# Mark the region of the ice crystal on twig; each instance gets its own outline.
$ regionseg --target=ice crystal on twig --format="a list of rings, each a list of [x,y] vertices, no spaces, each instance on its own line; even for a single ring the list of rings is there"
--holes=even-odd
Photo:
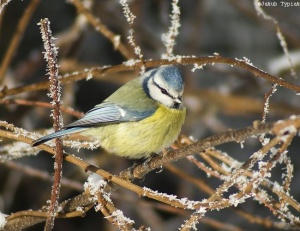
[[[43,43],[45,48],[44,57],[47,62],[48,73],[50,80],[50,96],[53,101],[51,103],[53,106],[52,114],[54,119],[53,124],[54,130],[56,131],[60,130],[63,125],[60,107],[61,90],[60,83],[58,77],[58,67],[57,60],[58,48],[54,45],[53,41],[52,32],[50,28],[50,23],[48,19],[41,19],[39,24],[42,36]],[[51,194],[51,201],[48,212],[48,216],[46,220],[45,227],[45,231],[52,230],[54,223],[55,217],[58,210],[58,201],[60,192],[61,184],[62,171],[63,155],[63,149],[61,140],[58,137],[55,141],[55,151],[56,151],[54,167],[54,179]]]
[[[254,0],[254,4],[257,14],[267,20],[273,22],[274,26],[275,24],[277,38],[279,39],[280,43],[281,46],[287,58],[290,65],[290,72],[292,76],[296,77],[296,73],[295,71],[293,62],[289,53],[288,47],[284,36],[282,33],[277,20],[269,15],[267,15],[265,11],[262,9],[261,5],[260,0]]]
[[[137,45],[135,37],[135,32],[133,28],[133,23],[136,17],[131,11],[129,7],[128,2],[127,0],[120,0],[120,3],[123,9],[123,13],[130,27],[129,34],[129,35],[127,38],[129,42],[132,46],[134,48],[134,52],[138,57],[140,61],[143,61],[143,56],[141,48]],[[142,65],[140,74],[143,74],[145,71],[145,67],[146,66]]]
[[[169,28],[168,32],[162,35],[162,40],[166,48],[166,53],[164,54],[162,54],[162,58],[165,59],[173,58],[174,56],[173,51],[175,43],[175,39],[178,34],[179,34],[180,22],[180,8],[178,5],[179,0],[173,0],[172,3],[172,13],[170,16],[171,20],[171,24]]]
[[[25,156],[30,156],[37,155],[40,151],[41,150],[37,148],[33,148],[27,144],[23,142],[13,142],[15,143],[0,146],[0,162],[5,162],[9,160],[18,159]]]
[[[7,215],[0,212],[0,230],[4,230],[4,228],[7,222],[6,218],[5,218]]]

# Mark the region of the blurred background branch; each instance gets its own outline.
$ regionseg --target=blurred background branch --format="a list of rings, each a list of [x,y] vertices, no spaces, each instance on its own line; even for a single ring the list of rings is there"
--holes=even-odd
[[[54,230],[145,230],[149,227],[153,230],[190,230],[196,228],[203,230],[299,230],[300,191],[298,179],[300,179],[299,142],[299,77],[300,57],[299,6],[284,7],[279,1],[275,7],[272,1],[209,0],[171,1],[122,1],[102,0],[74,0],[68,3],[61,1],[14,1],[0,1],[0,161],[0,219],[8,222],[5,230],[41,230],[47,215],[46,201],[50,196],[52,183],[50,174],[53,170],[53,142],[35,149],[27,145],[34,139],[52,131],[52,120],[50,116],[51,105],[46,93],[51,85],[46,76],[46,64],[43,58],[43,45],[37,24],[41,18],[49,18],[59,52],[58,61],[62,89],[61,108],[66,124],[82,116],[84,112],[100,102],[127,81],[138,76],[138,70],[168,64],[178,65],[185,79],[184,101],[188,109],[188,115],[181,136],[171,149],[152,159],[147,166],[139,164],[128,170],[133,161],[107,154],[95,143],[76,137],[65,138],[66,153],[59,206],[61,210],[57,213]],[[99,186],[93,195],[89,182],[95,180],[90,172],[101,175]]]

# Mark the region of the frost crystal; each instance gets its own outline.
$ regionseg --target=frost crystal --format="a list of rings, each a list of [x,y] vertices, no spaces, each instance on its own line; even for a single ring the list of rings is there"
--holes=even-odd
[[[203,70],[203,67],[207,65],[205,64],[200,65],[198,64],[194,64],[194,66],[192,70],[190,71],[195,72],[195,70],[199,69]]]
[[[93,77],[92,69],[90,69],[87,73],[86,81],[91,80]]]
[[[119,47],[121,40],[121,36],[119,35],[115,35],[113,38],[113,44],[115,49]]]
[[[197,211],[197,213],[204,214],[207,212],[207,208],[201,206]]]
[[[102,177],[95,173],[93,173],[88,177],[87,182],[84,183],[84,187],[85,191],[90,191],[88,192],[92,195],[96,195],[97,192],[101,189],[106,187],[107,183],[107,182],[102,179]]]
[[[132,220],[124,216],[123,212],[120,210],[116,210],[108,217],[113,217],[116,222],[120,228],[121,225],[121,227],[126,225],[128,224],[132,224],[136,223]],[[107,216],[106,218],[108,218]]]
[[[136,16],[132,13],[129,7],[128,2],[127,0],[120,0],[120,3],[123,9],[124,17],[125,15],[126,19],[130,26],[129,35],[127,38],[129,42],[132,46],[134,49],[135,54],[137,55],[140,61],[144,60],[143,59],[143,56],[141,48],[138,46],[135,40],[135,36],[134,35],[135,33],[133,29],[133,23]],[[145,66],[143,65],[142,64],[140,74],[143,74],[145,71]]]
[[[235,194],[231,194],[229,197],[229,203],[235,207],[236,207],[241,203],[239,199],[236,198],[237,195]]]
[[[6,218],[4,217],[8,216],[0,212],[0,230],[4,230],[4,228],[7,222]]]
[[[295,77],[296,75],[294,68],[294,65],[291,58],[287,45],[284,35],[282,33],[277,20],[274,18],[266,14],[264,10],[262,9],[261,5],[260,0],[254,0],[254,3],[255,9],[258,15],[263,17],[263,18],[272,22],[275,26],[277,32],[276,34],[284,53],[287,58],[290,65],[290,67],[291,75]]]
[[[140,61],[141,60],[131,59],[125,62],[123,62],[124,65],[130,67],[134,66],[136,63]]]
[[[178,5],[179,0],[173,0],[172,3],[172,13],[170,16],[171,20],[171,24],[167,33],[166,34],[162,34],[162,41],[164,44],[166,48],[166,54],[164,54],[163,53],[162,58],[166,58],[166,59],[174,57],[173,50],[175,43],[175,39],[178,34],[179,34],[180,20],[180,8]]]
[[[72,148],[77,149],[78,153],[81,148],[92,150],[96,149],[100,147],[100,141],[97,140],[92,142],[86,141],[77,141],[71,140],[73,141],[66,141],[65,139],[64,144],[66,146],[68,146]]]
[[[14,159],[18,159],[22,157],[27,156],[37,155],[40,151],[39,149],[35,148],[33,148],[29,145],[25,143],[20,141],[21,142],[15,142],[11,144],[4,145],[0,147],[0,162],[3,162]]]
[[[133,24],[134,19],[136,18],[132,13],[130,10],[127,0],[120,0],[120,4],[122,5],[123,9],[124,16],[125,16],[127,21],[129,24]]]
[[[188,200],[187,198],[177,199],[177,196],[175,195],[171,195],[164,193],[160,193],[156,191],[154,191],[146,187],[143,187],[144,192],[143,195],[144,196],[146,196],[148,194],[156,195],[161,197],[164,198],[168,199],[169,201],[173,201],[179,203],[187,209],[194,209],[196,205],[200,204],[199,203],[198,201]]]

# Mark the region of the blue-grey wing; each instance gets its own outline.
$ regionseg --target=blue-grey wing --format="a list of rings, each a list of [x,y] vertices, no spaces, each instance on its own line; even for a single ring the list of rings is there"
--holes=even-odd
[[[32,146],[37,146],[52,139],[78,132],[82,131],[90,127],[97,126],[103,126],[109,124],[117,123],[134,121],[138,121],[148,117],[154,113],[156,109],[141,112],[128,109],[127,108],[118,106],[111,103],[102,103],[86,113],[84,117],[68,125],[61,130],[57,132],[44,136],[36,140],[32,144]]]
[[[66,128],[79,127],[86,127],[99,126],[103,125],[123,122],[138,121],[148,117],[148,116],[152,115],[155,111],[155,109],[151,110],[143,111],[144,112],[135,111],[116,105],[112,103],[103,103],[99,105],[98,105],[86,113],[86,115],[82,118],[66,126]]]

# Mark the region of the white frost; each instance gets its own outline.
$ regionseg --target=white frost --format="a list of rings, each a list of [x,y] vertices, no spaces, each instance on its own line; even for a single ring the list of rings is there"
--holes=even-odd
[[[105,188],[105,187],[107,183],[108,182],[104,181],[102,177],[95,173],[94,173],[90,175],[87,180],[84,184],[84,189],[89,191],[91,195],[96,195],[96,194],[101,188]]]
[[[5,224],[6,226],[7,221],[5,217],[7,217],[7,215],[0,212],[0,230],[4,230]]]
[[[115,222],[119,225],[117,226],[124,226],[128,224],[132,224],[136,223],[132,220],[124,216],[123,212],[120,210],[116,210],[110,215],[112,216],[108,216],[114,218]],[[109,217],[104,217],[107,218]]]
[[[122,63],[125,64],[123,65],[130,67],[134,66],[137,62],[140,62],[140,60],[135,59],[131,59]]]

